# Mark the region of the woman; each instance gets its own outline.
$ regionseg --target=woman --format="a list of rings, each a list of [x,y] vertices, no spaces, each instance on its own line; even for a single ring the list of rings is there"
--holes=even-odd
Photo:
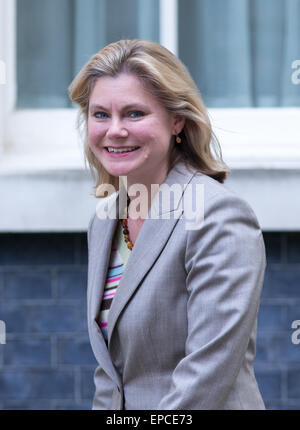
[[[70,98],[80,106],[85,132],[85,155],[97,177],[96,194],[104,204],[91,219],[88,229],[89,262],[88,277],[88,323],[90,340],[98,364],[94,378],[96,388],[93,409],[265,409],[253,372],[258,309],[265,267],[265,250],[261,231],[256,218],[249,205],[222,185],[228,172],[217,152],[212,150],[213,136],[210,123],[199,92],[184,65],[165,48],[153,42],[132,40],[112,43],[92,57],[70,85]],[[196,209],[196,223],[188,224],[190,203],[192,199],[202,202]],[[130,214],[126,218],[126,203],[122,197],[123,191],[135,187],[141,193],[127,192]],[[178,190],[160,197],[160,190]],[[153,184],[157,184],[156,192],[151,194]],[[104,199],[104,188],[111,194]],[[103,218],[104,206],[110,208]]]

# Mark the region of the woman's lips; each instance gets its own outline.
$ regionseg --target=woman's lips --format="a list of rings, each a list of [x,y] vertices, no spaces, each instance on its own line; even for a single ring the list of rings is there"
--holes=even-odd
[[[115,153],[113,152],[110,153],[106,147],[105,149],[108,156],[116,158],[117,157],[124,157],[129,156],[134,153],[138,150],[141,148],[138,148],[134,150],[132,150],[128,152]]]

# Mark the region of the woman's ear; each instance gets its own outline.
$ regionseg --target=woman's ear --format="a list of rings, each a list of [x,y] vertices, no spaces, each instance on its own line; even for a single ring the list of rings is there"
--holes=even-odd
[[[185,123],[186,118],[184,116],[180,115],[176,115],[174,121],[174,134],[178,134],[183,130]]]

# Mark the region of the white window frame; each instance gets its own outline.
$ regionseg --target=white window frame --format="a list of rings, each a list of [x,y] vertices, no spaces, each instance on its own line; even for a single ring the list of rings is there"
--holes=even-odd
[[[16,109],[16,4],[16,0],[0,0],[0,59],[5,62],[7,69],[7,84],[0,87],[0,173],[4,173],[78,169],[84,169],[82,146],[76,127],[77,110],[72,108],[66,109]],[[224,160],[231,169],[300,169],[300,108],[281,108],[209,108],[209,113],[215,133],[220,141]],[[177,0],[160,0],[160,42],[177,55],[178,42],[177,15]],[[291,66],[291,76],[293,71]]]

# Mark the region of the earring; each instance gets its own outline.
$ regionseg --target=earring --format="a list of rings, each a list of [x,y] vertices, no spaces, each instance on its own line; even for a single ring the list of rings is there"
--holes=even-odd
[[[182,141],[182,140],[177,134],[176,136],[176,142],[180,144]]]

